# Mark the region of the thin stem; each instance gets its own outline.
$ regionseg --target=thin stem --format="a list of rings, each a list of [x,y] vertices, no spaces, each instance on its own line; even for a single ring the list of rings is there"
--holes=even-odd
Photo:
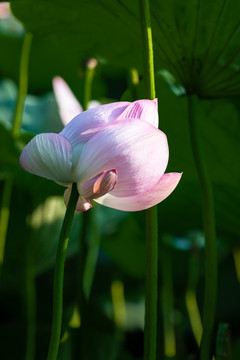
[[[10,178],[5,180],[3,187],[3,194],[1,207],[0,216],[0,266],[1,268],[4,260],[5,245],[6,239],[9,220],[10,210],[10,206],[12,187],[12,178]]]
[[[139,0],[140,15],[141,29],[142,39],[143,61],[144,80],[145,84],[145,94],[148,99],[155,99],[155,87],[154,70],[153,47],[152,36],[151,21],[149,4],[149,0]]]
[[[215,314],[217,290],[217,259],[216,236],[215,216],[214,207],[214,203],[212,187],[202,151],[199,126],[195,108],[195,103],[196,99],[189,95],[188,100],[189,121],[191,140],[193,153],[197,169],[200,183],[202,195],[203,223],[205,238],[205,287],[203,311],[203,331],[200,349],[200,360],[211,360],[211,349]]]
[[[60,339],[61,334],[62,316],[63,289],[64,265],[68,242],[72,223],[77,202],[79,196],[76,183],[73,183],[72,188],[71,195],[69,201],[66,211],[60,235],[57,252],[55,268],[54,276],[53,297],[53,314],[51,336],[47,360],[56,360],[57,358]]]
[[[22,119],[23,115],[24,105],[25,98],[27,94],[28,84],[28,67],[32,40],[32,36],[30,33],[26,33],[24,38],[22,50],[21,55],[19,73],[19,88],[16,107],[13,122],[12,134],[15,139],[18,136],[21,128]],[[10,205],[12,189],[13,180],[14,179],[10,178],[5,180],[5,183],[3,189],[3,195],[1,208],[0,215],[0,266],[1,268],[4,260],[4,255],[6,239],[9,220],[10,209]]]
[[[158,229],[157,206],[147,210],[146,211],[146,289],[145,312],[144,346],[144,360],[156,360],[157,338],[157,310],[158,288]],[[154,100],[155,96],[154,63],[153,56],[152,31],[151,28],[149,0],[139,0],[140,18],[142,38],[143,58],[143,64],[145,87],[145,92],[146,98]]]
[[[92,97],[92,84],[95,73],[95,69],[97,65],[97,61],[95,58],[91,58],[87,60],[85,73],[84,86],[84,95],[83,106],[84,110],[87,110],[89,106],[89,103]]]
[[[17,101],[15,115],[13,125],[12,133],[13,137],[17,137],[19,135],[21,127],[22,121],[22,117],[24,109],[24,104],[27,93],[28,87],[28,69],[32,39],[33,38],[32,34],[28,33],[26,33],[24,38],[21,57],[20,61],[19,84],[18,96]]]

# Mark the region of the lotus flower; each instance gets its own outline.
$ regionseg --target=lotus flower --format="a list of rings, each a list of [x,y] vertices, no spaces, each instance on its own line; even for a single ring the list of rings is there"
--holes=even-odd
[[[157,100],[140,100],[132,103],[126,102],[117,102],[99,106],[81,113],[73,118],[59,134],[51,133],[40,134],[34,137],[24,149],[20,157],[20,164],[28,172],[54,181],[67,188],[63,197],[67,205],[70,195],[72,183],[77,183],[79,197],[76,210],[85,211],[91,207],[90,199],[109,207],[125,211],[137,211],[151,207],[165,199],[176,187],[181,177],[180,173],[164,173],[167,166],[169,153],[166,135],[158,129],[158,121]]]

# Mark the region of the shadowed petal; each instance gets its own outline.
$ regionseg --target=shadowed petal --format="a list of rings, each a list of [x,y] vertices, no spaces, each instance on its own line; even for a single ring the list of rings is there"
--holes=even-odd
[[[182,174],[180,173],[168,173],[163,175],[159,181],[151,188],[137,195],[126,197],[117,197],[110,193],[107,194],[100,198],[95,199],[96,202],[102,205],[116,209],[126,211],[138,211],[147,209],[159,203],[169,196],[178,184],[181,178]]]
[[[168,160],[168,146],[165,134],[148,123],[140,120],[133,120],[128,123],[127,127],[125,123],[118,122],[104,129],[88,141],[84,146],[78,163],[73,172],[74,178],[76,182],[81,182],[89,180],[107,169],[116,169],[118,177],[117,183],[111,194],[119,196],[132,196],[142,192],[153,186],[163,174],[166,168]]]
[[[61,134],[65,136],[70,142],[73,147],[81,140],[80,133],[87,132],[82,137],[82,141],[86,141],[93,136],[98,132],[105,126],[115,122],[120,115],[125,110],[129,103],[127,102],[117,102],[104,105],[98,106],[83,112],[78,115],[62,130]]]
[[[130,119],[134,119],[134,118],[142,120],[147,122],[151,124],[155,127],[158,128],[158,108],[157,99],[153,100],[139,100],[129,104],[127,107],[119,117],[118,120]]]
[[[72,151],[71,146],[69,142],[65,137],[58,134],[50,133],[46,133],[44,134],[40,134],[34,137],[27,145],[24,149],[20,157],[20,163],[23,169],[33,174],[58,182],[67,184],[72,182],[72,178],[71,174],[72,168]]]
[[[78,201],[76,207],[76,211],[85,211],[89,210],[92,206],[89,200],[87,200],[81,196],[79,196]],[[70,198],[72,186],[70,186],[65,190],[64,195],[64,202],[67,208],[67,206]]]
[[[93,178],[85,182],[78,185],[78,190],[81,195],[88,199],[92,199],[97,198],[104,195],[109,192],[114,188],[116,184],[117,178],[116,170],[115,169],[111,170],[105,171]]]
[[[83,111],[82,107],[73,93],[65,81],[60,77],[55,77],[53,80],[53,87],[55,96],[58,104],[60,116],[62,121],[65,127],[76,115],[77,115]]]

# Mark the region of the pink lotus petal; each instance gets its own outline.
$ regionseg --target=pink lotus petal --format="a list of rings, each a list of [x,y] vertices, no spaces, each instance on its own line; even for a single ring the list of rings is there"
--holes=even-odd
[[[180,173],[168,173],[163,175],[157,183],[151,188],[143,192],[133,196],[125,197],[119,197],[115,196],[111,193],[109,193],[100,198],[95,199],[96,202],[102,205],[116,209],[126,211],[137,211],[144,210],[153,206],[159,203],[169,196],[178,184],[181,178],[182,174]]]
[[[78,185],[78,190],[81,195],[88,199],[92,199],[97,198],[104,195],[109,192],[112,191],[116,184],[117,178],[116,170],[114,169],[112,170],[105,171],[84,183]]]
[[[60,77],[55,77],[53,80],[53,86],[54,92],[58,105],[61,119],[65,127],[76,115],[77,115],[83,111],[82,107],[77,99],[65,81]]]
[[[8,19],[6,18],[10,17],[10,6],[9,2],[4,2],[0,3],[0,19]]]
[[[104,127],[116,121],[117,119],[126,108],[130,104],[126,102],[117,102],[104,105],[98,106],[83,112],[78,115],[62,130],[61,134],[65,136],[70,142],[73,147],[77,143],[79,143],[79,140],[86,141],[93,136],[98,132]],[[81,138],[80,136],[83,132],[88,132]]]
[[[158,110],[157,99],[153,100],[139,100],[129,104],[128,106],[119,117],[118,120],[131,119],[139,119],[148,122],[154,126],[154,127],[158,128]]]
[[[127,124],[118,122],[104,129],[88,141],[84,146],[78,163],[75,169],[73,169],[73,177],[79,182],[87,181],[107,169],[116,169],[118,176],[118,181],[112,193],[114,195],[126,197],[135,195],[141,193],[154,185],[162,176],[166,168],[168,160],[168,146],[165,134],[148,123],[140,120],[132,120]]]
[[[85,211],[89,210],[92,206],[89,200],[87,200],[81,196],[80,195],[76,206],[76,211]],[[64,202],[67,208],[67,206],[70,198],[72,186],[70,186],[65,190],[64,195]]]
[[[20,157],[20,163],[23,168],[27,171],[33,174],[61,183],[67,184],[72,182],[72,178],[71,174],[72,170],[72,149],[70,144],[68,140],[63,136],[58,134],[50,133],[46,133],[44,134],[40,134],[34,137],[27,145],[24,149]]]

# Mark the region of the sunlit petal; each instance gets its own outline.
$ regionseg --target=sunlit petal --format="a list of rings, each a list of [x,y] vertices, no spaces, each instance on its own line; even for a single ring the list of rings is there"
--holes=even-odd
[[[44,134],[40,134],[34,137],[27,145],[24,149],[20,157],[20,163],[23,168],[27,171],[33,174],[61,183],[67,184],[72,182],[72,150],[71,146],[69,142],[64,136],[57,134],[49,133]]]
[[[119,117],[118,119],[120,120],[129,119],[139,119],[148,122],[154,126],[154,127],[158,128],[158,108],[157,99],[153,100],[139,100],[129,104],[127,107]]]

